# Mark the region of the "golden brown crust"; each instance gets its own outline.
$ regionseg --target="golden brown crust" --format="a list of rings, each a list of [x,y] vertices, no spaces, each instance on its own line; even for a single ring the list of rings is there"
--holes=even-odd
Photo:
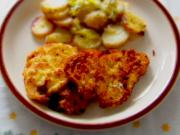
[[[33,100],[40,102],[47,102],[48,100],[48,96],[62,89],[66,84],[68,80],[64,72],[64,68],[66,60],[71,56],[76,54],[77,53],[77,49],[69,45],[61,44],[62,43],[58,43],[56,44],[47,44],[42,47],[39,48],[33,52],[29,55],[26,62],[26,66],[23,73],[24,77],[25,86],[27,91],[28,97]]]
[[[132,92],[132,90],[137,82],[140,76],[141,76],[146,72],[149,62],[149,61],[146,55],[142,53],[137,53],[133,50],[123,51],[114,50],[110,50],[103,53],[105,54],[100,58],[99,66],[96,74],[98,87],[97,90],[98,95],[98,99],[100,106],[100,107],[104,108],[119,105],[126,101]]]
[[[71,58],[67,63],[65,69],[65,71],[68,77],[78,85],[78,91],[86,100],[92,99],[96,97],[96,88],[95,75],[94,75],[96,71],[98,64],[98,59],[100,55],[100,51],[92,50],[87,50],[81,52],[77,55]]]
[[[60,95],[61,99],[59,102],[59,109],[65,113],[68,114],[79,114],[83,113],[86,109],[89,103],[88,101],[83,99],[83,97],[78,94],[79,93],[74,92],[69,89],[65,89]]]
[[[28,95],[32,100],[42,103],[48,104],[51,109],[58,111],[62,111],[67,114],[78,114],[83,113],[89,104],[95,100],[98,100],[100,108],[112,107],[117,106],[123,103],[128,99],[132,92],[135,85],[138,81],[140,77],[146,73],[149,64],[149,60],[146,54],[142,53],[139,53],[134,50],[125,50],[121,51],[116,49],[110,49],[105,51],[91,50],[84,50],[78,53],[77,52],[76,48],[68,45],[60,44],[47,44],[33,52],[27,59],[27,63],[24,72],[24,80]]]

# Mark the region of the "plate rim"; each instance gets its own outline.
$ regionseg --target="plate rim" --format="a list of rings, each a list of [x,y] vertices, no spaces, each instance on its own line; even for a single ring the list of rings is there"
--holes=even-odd
[[[171,89],[175,83],[177,79],[179,71],[180,71],[180,37],[178,29],[172,17],[169,12],[164,6],[162,3],[157,0],[153,0],[153,1],[156,5],[163,13],[166,17],[169,22],[174,35],[174,37],[176,41],[177,54],[176,59],[176,64],[171,78],[163,92],[159,97],[148,106],[144,109],[135,114],[121,120],[113,121],[108,123],[98,124],[86,124],[70,122],[59,119],[51,116],[38,109],[29,103],[16,89],[13,83],[10,79],[7,72],[5,67],[4,64],[2,49],[3,43],[4,34],[8,23],[12,16],[14,12],[25,0],[18,0],[12,7],[7,14],[1,26],[0,33],[0,70],[2,74],[2,76],[9,89],[18,100],[27,108],[37,115],[44,119],[59,125],[80,129],[103,129],[110,128],[118,126],[121,126],[137,119],[143,116],[157,107],[168,94],[172,89]]]

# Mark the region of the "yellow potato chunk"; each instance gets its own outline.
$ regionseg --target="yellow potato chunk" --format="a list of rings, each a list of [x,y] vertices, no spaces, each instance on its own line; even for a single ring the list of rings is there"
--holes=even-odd
[[[101,39],[100,35],[96,32],[90,29],[88,29],[84,28],[76,32],[76,34],[73,40],[73,44],[82,49],[89,49],[98,48],[101,44]]]
[[[57,30],[56,28],[56,31],[52,33],[45,38],[45,42],[48,43],[71,43],[72,39],[72,34],[67,30],[58,28]]]
[[[43,0],[41,4],[41,7],[42,11],[46,14],[58,12],[64,11],[68,6],[68,0]]]
[[[144,35],[144,33],[146,29],[146,23],[139,17],[134,14],[135,13],[129,12],[125,12],[123,16],[123,23],[122,23],[123,25],[129,32],[140,35]]]
[[[54,20],[58,21],[56,20],[61,20],[69,17],[69,8],[66,9],[62,11],[59,11],[50,13],[46,13],[45,16],[49,19],[54,21]]]
[[[103,29],[103,28],[106,24],[108,20],[108,19],[105,13],[104,12],[99,10],[100,11],[94,11],[86,15],[85,19],[84,20],[85,24],[89,27],[95,29]]]

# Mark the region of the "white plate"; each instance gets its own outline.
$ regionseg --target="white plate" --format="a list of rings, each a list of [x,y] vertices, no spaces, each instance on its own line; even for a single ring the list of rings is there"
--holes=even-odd
[[[139,39],[129,43],[125,48],[133,48],[139,51],[142,51],[148,54],[151,62],[147,74],[142,78],[136,86],[133,94],[127,103],[115,109],[108,109],[104,110],[99,108],[96,104],[92,104],[83,115],[71,117],[63,114],[52,111],[45,107],[40,106],[32,102],[27,98],[22,75],[27,55],[34,50],[41,44],[36,41],[31,34],[31,24],[33,19],[41,14],[39,6],[41,0],[22,0],[17,2],[9,13],[2,27],[0,34],[1,39],[0,52],[1,52],[0,61],[3,77],[14,94],[23,104],[33,112],[37,114],[41,117],[55,123],[66,126],[85,129],[93,129],[108,128],[124,124],[136,119],[147,113],[160,103],[170,90],[177,76],[180,64],[179,57],[180,59],[180,49],[179,45],[180,41],[177,29],[171,17],[165,8],[156,0],[127,0],[130,4],[130,9],[147,21],[148,27],[145,37]],[[155,52],[155,56],[153,56],[153,49]]]

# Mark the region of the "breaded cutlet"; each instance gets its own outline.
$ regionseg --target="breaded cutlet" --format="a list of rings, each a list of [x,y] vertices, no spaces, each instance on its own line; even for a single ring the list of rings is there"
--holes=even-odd
[[[99,63],[96,75],[97,92],[99,104],[102,108],[110,107],[119,105],[126,101],[131,94],[133,89],[135,85],[138,81],[141,76],[144,75],[147,70],[149,64],[149,60],[146,54],[143,53],[139,53],[134,50],[121,51],[117,50],[108,50],[100,57],[99,62]]]
[[[77,48],[69,45],[58,43],[54,43],[50,44],[47,44],[37,49],[29,55],[26,61],[26,65],[23,73],[25,85],[28,97],[33,100],[37,101],[41,103],[45,103],[49,100],[48,96],[59,91],[60,90],[65,86],[68,81],[68,77],[67,79],[65,72],[64,74],[64,68],[67,58],[76,54],[77,54]]]

